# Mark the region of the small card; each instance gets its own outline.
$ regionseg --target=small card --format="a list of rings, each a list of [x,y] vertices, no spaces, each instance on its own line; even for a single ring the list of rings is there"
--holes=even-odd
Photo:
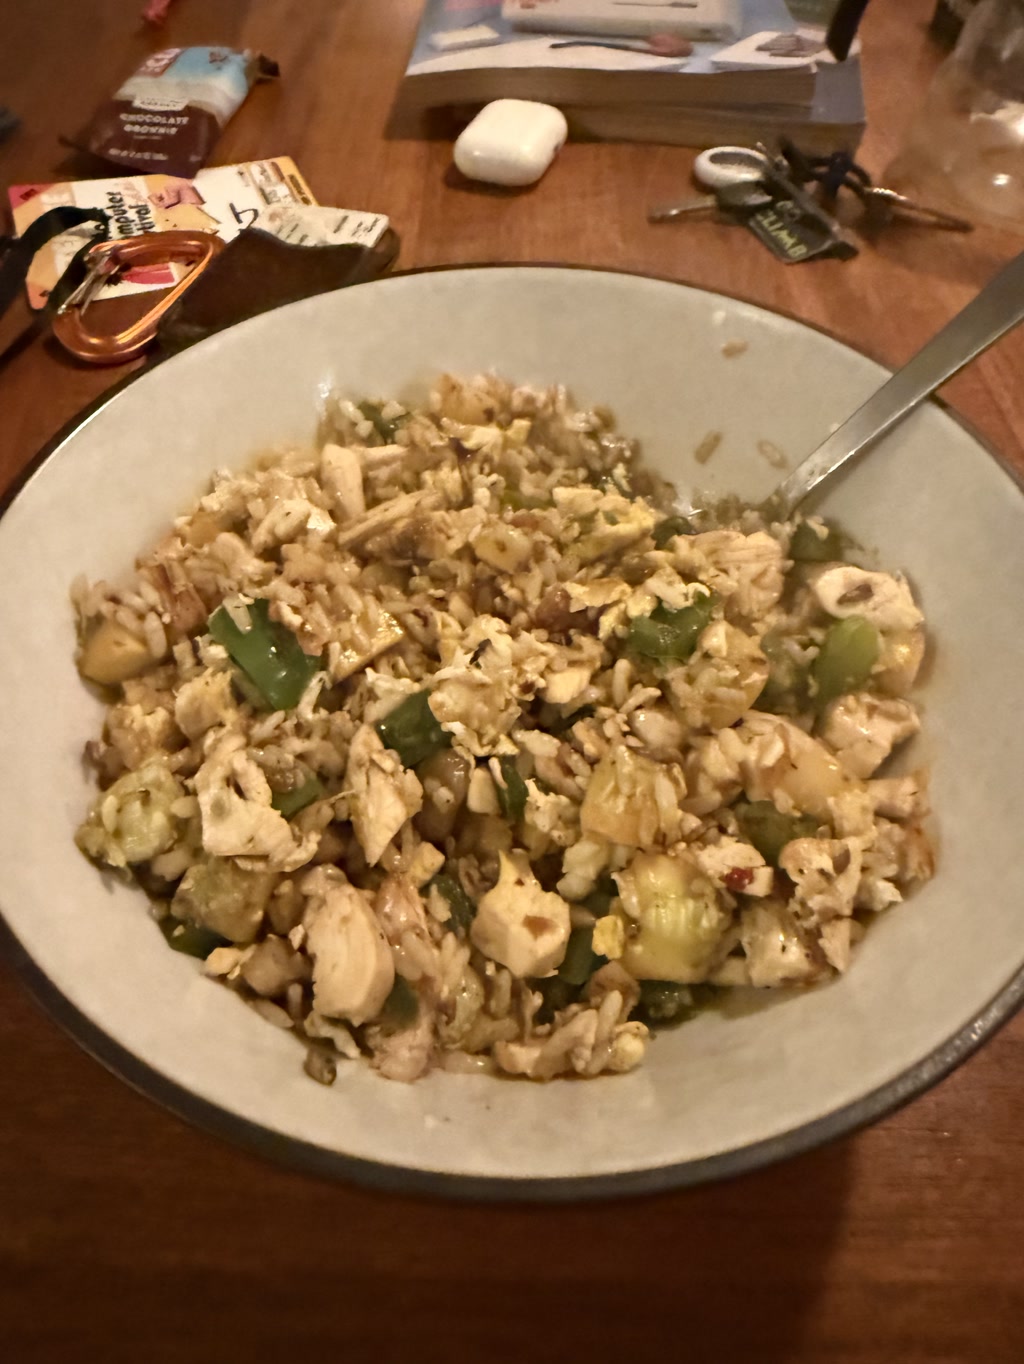
[[[265,209],[255,221],[253,225],[292,245],[311,246],[354,244],[370,248],[378,243],[389,227],[389,219],[384,215],[316,205],[277,204]]]
[[[776,188],[769,183],[768,188],[772,195],[771,202],[744,215],[742,222],[776,257],[786,263],[798,263],[827,254],[844,260],[858,255],[858,249],[824,211],[804,196],[788,195],[785,189]]]

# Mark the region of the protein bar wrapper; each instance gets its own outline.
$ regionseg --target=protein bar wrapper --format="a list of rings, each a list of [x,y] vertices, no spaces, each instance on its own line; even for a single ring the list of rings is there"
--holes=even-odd
[[[152,55],[98,110],[84,130],[67,142],[111,162],[142,173],[163,172],[188,178],[205,165],[221,130],[237,110],[256,81],[278,75],[277,65],[257,53],[216,47],[169,48]]]
[[[50,208],[62,205],[104,209],[110,216],[110,237],[115,240],[157,231],[188,228],[213,232],[230,242],[242,228],[252,226],[269,208],[316,204],[316,200],[291,158],[280,157],[202,170],[192,180],[165,175],[134,176],[63,183],[13,186],[9,193],[16,235],[22,235],[30,224]],[[90,237],[88,229],[75,228],[55,238],[36,254],[27,277],[28,299],[31,307],[40,309],[75,254]],[[133,269],[99,291],[97,298],[116,297],[172,286],[185,276],[188,267],[169,264]]]

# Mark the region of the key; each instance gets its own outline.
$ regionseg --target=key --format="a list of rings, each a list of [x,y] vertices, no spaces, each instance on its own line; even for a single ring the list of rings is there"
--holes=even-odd
[[[674,205],[657,206],[648,211],[647,219],[652,223],[674,221],[681,217],[718,210],[728,214],[749,212],[765,206],[771,202],[771,196],[760,182],[747,180],[721,186],[714,193],[694,197]]]
[[[718,200],[714,194],[706,194],[691,198],[676,204],[656,206],[648,211],[647,218],[648,222],[653,223],[674,221],[685,216],[710,212],[718,208]]]
[[[879,186],[865,186],[857,191],[864,205],[867,217],[873,225],[884,226],[895,217],[905,217],[924,225],[951,231],[966,232],[973,230],[973,224],[968,220],[919,203],[896,191]]]

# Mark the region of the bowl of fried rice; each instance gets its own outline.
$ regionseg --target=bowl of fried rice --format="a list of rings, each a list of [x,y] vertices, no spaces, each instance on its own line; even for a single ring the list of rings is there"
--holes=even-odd
[[[59,437],[10,498],[0,525],[7,669],[0,902],[6,947],[41,1000],[82,1044],[138,1088],[201,1126],[308,1169],[395,1187],[491,1197],[567,1198],[672,1187],[754,1168],[871,1122],[941,1078],[1015,1010],[1024,990],[1021,867],[1011,858],[1024,740],[1005,723],[1023,665],[1018,609],[1024,506],[1015,478],[949,413],[930,403],[805,509],[783,522],[764,509],[771,488],[884,378],[883,368],[816,330],[730,298],[644,277],[551,267],[486,267],[399,275],[295,304],[237,326],[141,373]],[[696,491],[704,513],[679,513]]]

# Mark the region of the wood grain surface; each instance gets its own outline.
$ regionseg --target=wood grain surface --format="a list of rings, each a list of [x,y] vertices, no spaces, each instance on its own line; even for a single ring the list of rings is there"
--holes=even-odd
[[[452,1205],[324,1183],[263,1162],[184,1125],[112,1077],[62,1034],[34,1003],[8,964],[0,963],[0,1357],[9,1362],[291,1360],[462,1362],[650,1359],[857,1364],[1016,1364],[1024,1358],[1024,1020],[1015,1020],[938,1088],[872,1129],[762,1173],[695,1191],[563,1208]],[[965,238],[895,227],[851,262],[782,267],[749,235],[704,221],[657,229],[644,222],[648,205],[688,192],[692,152],[653,146],[570,144],[538,187],[517,194],[460,188],[450,175],[450,139],[424,128],[420,137],[387,137],[388,112],[418,18],[418,0],[177,0],[161,33],[142,25],[139,0],[0,0],[0,100],[21,115],[24,128],[0,148],[0,186],[83,173],[60,143],[150,50],[201,41],[253,46],[281,62],[282,81],[255,91],[217,144],[217,162],[292,154],[321,201],[387,212],[402,235],[402,267],[485,261],[561,261],[647,271],[743,296],[815,323],[894,365],[905,359],[1024,243],[1024,238],[982,229]],[[862,33],[870,126],[862,160],[878,176],[893,151],[939,57],[925,33],[931,0],[875,0]],[[47,439],[122,372],[81,367],[38,338],[0,370],[0,484],[10,481]],[[1018,333],[948,386],[947,398],[1024,474],[1024,338]],[[20,305],[0,323],[0,347],[30,321]],[[31,782],[31,774],[3,773],[4,782]]]

